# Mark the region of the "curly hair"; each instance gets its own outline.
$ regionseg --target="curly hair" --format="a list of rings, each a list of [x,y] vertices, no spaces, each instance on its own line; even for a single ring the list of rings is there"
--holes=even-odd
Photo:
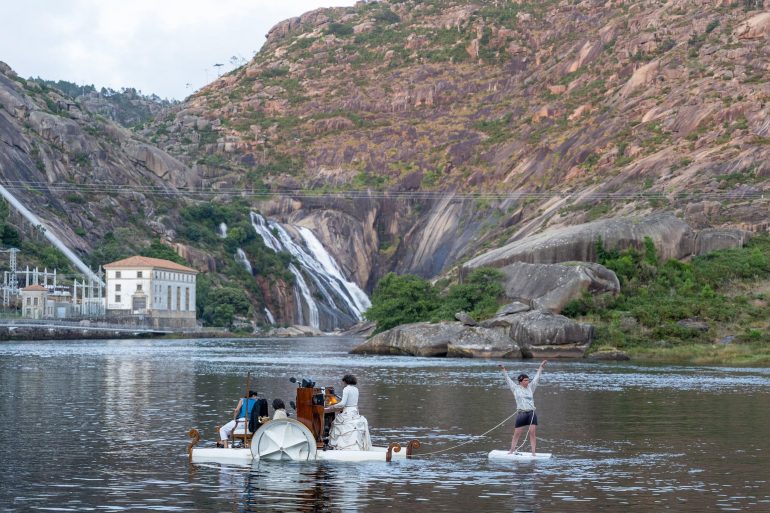
[[[346,374],[348,375],[343,376],[342,381],[347,384],[350,385],[355,385],[357,384],[357,380],[355,376],[351,374]]]

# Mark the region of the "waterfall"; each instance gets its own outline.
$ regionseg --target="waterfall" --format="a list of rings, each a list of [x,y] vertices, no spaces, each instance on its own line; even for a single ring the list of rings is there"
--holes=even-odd
[[[235,256],[236,260],[242,264],[249,273],[253,275],[253,269],[251,264],[247,256],[244,251],[240,248],[238,248]]]
[[[318,306],[310,291],[310,289],[300,271],[292,263],[289,268],[296,278],[296,284],[303,299],[309,310],[309,325],[315,328],[320,328],[320,319]],[[298,306],[301,310],[301,303],[297,302]]]
[[[312,231],[304,227],[298,227],[298,230],[305,242],[307,247],[314,258],[314,262],[320,264],[322,270],[331,277],[330,284],[338,291],[340,296],[351,301],[347,304],[356,314],[360,321],[362,318],[362,314],[371,306],[371,302],[365,292],[356,284],[344,278],[336,262],[313,233]]]
[[[227,236],[227,225],[223,222],[221,222],[219,226],[219,230],[218,234],[220,238],[226,238]]]
[[[349,326],[361,320],[363,312],[370,306],[369,298],[356,284],[345,279],[338,265],[310,229],[302,227],[294,227],[300,235],[300,241],[295,241],[286,229],[277,222],[267,220],[255,212],[250,213],[251,222],[257,234],[261,236],[266,246],[277,252],[282,251],[289,252],[300,265],[290,264],[289,269],[296,278],[294,293],[297,305],[298,322],[321,329],[328,330]],[[306,308],[310,319],[305,319],[303,304]]]
[[[269,323],[272,325],[276,324],[275,323],[275,319],[273,315],[270,310],[266,307],[265,306],[264,311],[265,313]]]

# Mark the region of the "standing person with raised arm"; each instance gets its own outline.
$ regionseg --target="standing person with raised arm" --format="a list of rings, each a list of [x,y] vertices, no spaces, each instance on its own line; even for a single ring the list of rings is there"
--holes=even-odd
[[[532,456],[536,457],[536,435],[538,420],[536,415],[533,394],[538,384],[543,369],[548,360],[543,360],[538,369],[535,376],[531,381],[527,374],[520,374],[517,378],[518,384],[514,383],[504,366],[501,364],[497,366],[501,368],[506,381],[514,396],[517,409],[514,432],[509,453],[516,451],[518,441],[525,427],[529,427],[529,437]]]

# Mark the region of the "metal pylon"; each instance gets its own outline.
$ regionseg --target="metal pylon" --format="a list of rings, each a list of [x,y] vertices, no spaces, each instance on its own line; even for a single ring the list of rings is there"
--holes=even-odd
[[[0,252],[7,252],[10,254],[9,263],[10,270],[8,274],[7,281],[3,287],[3,306],[8,307],[10,303],[10,295],[18,295],[17,270],[17,261],[16,254],[21,251],[16,248],[10,248],[6,250],[0,250]]]

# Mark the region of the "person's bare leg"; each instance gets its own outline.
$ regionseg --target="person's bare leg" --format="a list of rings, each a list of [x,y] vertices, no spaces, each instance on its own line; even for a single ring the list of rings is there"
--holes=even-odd
[[[529,436],[532,455],[533,457],[536,456],[536,436],[537,426],[533,424],[533,425],[530,426],[529,431]]]
[[[519,427],[521,428],[515,428],[510,448],[509,453],[513,453],[516,449],[523,428]]]

